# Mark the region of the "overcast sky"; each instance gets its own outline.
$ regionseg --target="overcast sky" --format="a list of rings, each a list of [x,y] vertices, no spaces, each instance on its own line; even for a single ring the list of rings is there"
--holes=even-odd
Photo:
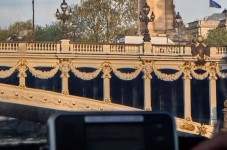
[[[201,19],[214,13],[218,13],[222,12],[226,7],[227,9],[227,0],[213,0],[215,1],[223,7],[221,9],[213,8],[209,8],[209,0],[174,0],[175,6],[176,6],[175,10],[180,12],[181,15],[183,19],[186,23],[194,21],[194,20]],[[6,28],[11,24],[12,24],[16,21],[25,21],[30,19],[31,21],[32,17],[32,0],[0,0],[1,5],[0,6],[0,27],[2,28]],[[54,16],[55,13],[57,8],[60,8],[60,4],[62,3],[62,0],[35,0],[35,24],[41,25],[43,26],[52,22],[56,21],[56,18]],[[80,0],[66,0],[66,1],[69,5],[71,4],[75,4],[80,2]]]

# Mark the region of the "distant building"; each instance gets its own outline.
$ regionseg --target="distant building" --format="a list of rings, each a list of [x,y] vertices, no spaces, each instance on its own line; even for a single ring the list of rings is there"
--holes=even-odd
[[[210,16],[206,17],[205,18],[201,20],[197,20],[193,22],[190,22],[187,29],[189,34],[193,35],[193,37],[197,37],[199,34],[203,36],[203,37],[207,37],[208,33],[208,31],[214,29],[218,27],[222,27],[227,28],[226,26],[227,24],[227,11],[226,9],[221,13],[215,13]]]

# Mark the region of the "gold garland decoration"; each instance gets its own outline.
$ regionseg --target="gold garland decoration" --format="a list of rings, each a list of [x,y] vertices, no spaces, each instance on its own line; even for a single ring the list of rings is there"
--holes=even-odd
[[[75,68],[74,67],[72,64],[70,66],[71,70],[74,74],[76,76],[83,80],[91,80],[95,78],[99,75],[102,70],[102,66],[100,67],[95,71],[90,73],[86,72],[82,72]]]
[[[209,73],[207,70],[205,73],[200,74],[196,73],[194,69],[191,69],[191,73],[194,78],[198,80],[203,80],[208,77]]]
[[[127,81],[135,79],[140,73],[142,71],[143,67],[142,66],[138,67],[134,67],[137,68],[134,72],[126,73],[122,73],[122,72],[117,70],[116,68],[112,66],[113,73],[120,79],[123,80],[127,80]]]
[[[0,78],[6,78],[12,75],[15,71],[17,67],[18,66],[15,66],[7,70],[0,70]]]
[[[160,79],[164,81],[174,81],[178,79],[179,79],[179,77],[183,74],[183,70],[179,70],[179,71],[173,74],[169,74],[163,73],[160,71],[159,71],[154,65],[153,70],[156,76]]]
[[[34,76],[41,79],[47,79],[51,78],[57,73],[59,69],[59,65],[53,67],[55,68],[49,71],[44,71],[38,70],[33,67],[29,65],[28,66],[29,70],[32,74]]]
[[[219,77],[222,78],[227,78],[227,73],[221,72],[221,67],[219,66],[217,66],[216,72]]]

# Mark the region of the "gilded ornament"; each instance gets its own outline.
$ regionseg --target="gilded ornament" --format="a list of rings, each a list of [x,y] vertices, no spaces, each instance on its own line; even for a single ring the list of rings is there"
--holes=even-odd
[[[27,87],[23,84],[20,84],[19,87],[24,89],[25,88]]]
[[[146,60],[147,61],[143,61],[143,72],[144,74],[143,79],[152,79],[152,78],[151,74],[153,70],[152,66],[153,64],[153,62]]]
[[[104,62],[102,65],[102,70],[103,74],[102,77],[103,79],[107,78],[110,79],[111,77],[110,72],[112,71],[111,66],[112,65],[108,62]]]
[[[152,108],[150,107],[145,107],[145,111],[152,111]]]
[[[179,128],[185,130],[190,131],[194,131],[195,129],[195,125],[191,124],[193,123],[186,122],[181,123],[179,124]]]
[[[183,66],[184,67],[180,67],[178,68],[183,69],[184,77],[184,79],[188,79],[191,80],[192,79],[191,75],[191,71],[192,65],[190,62],[185,62]]]
[[[109,103],[111,103],[111,100],[109,99],[105,99],[104,102]]]
[[[203,123],[201,126],[197,126],[198,130],[197,132],[198,134],[203,136],[207,134],[207,129]]]
[[[217,80],[217,78],[216,74],[218,66],[217,63],[213,62],[211,62],[209,66],[210,74],[210,75],[209,79],[212,80]]]
[[[67,90],[68,91],[63,91],[62,94],[67,95],[69,95],[69,91]]]
[[[192,122],[192,118],[190,117],[186,117],[185,120],[190,122],[191,120]]]

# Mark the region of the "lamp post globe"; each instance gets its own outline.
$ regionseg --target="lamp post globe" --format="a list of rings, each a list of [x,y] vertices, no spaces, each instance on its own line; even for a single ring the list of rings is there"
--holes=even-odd
[[[150,13],[150,8],[146,2],[143,8],[143,11],[145,15],[148,15],[149,11]]]
[[[68,6],[68,4],[64,1],[66,0],[63,0],[63,1],[60,6],[63,12],[65,12],[67,10]]]

